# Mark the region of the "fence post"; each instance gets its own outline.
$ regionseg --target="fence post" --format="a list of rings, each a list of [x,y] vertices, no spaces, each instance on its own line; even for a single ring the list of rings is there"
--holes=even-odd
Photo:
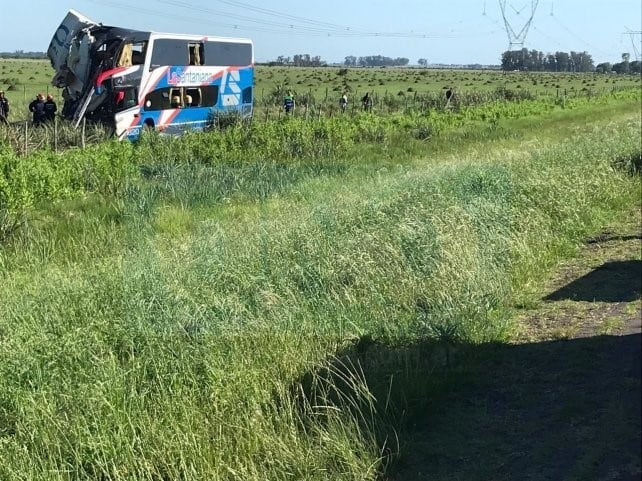
[[[84,149],[85,147],[85,137],[86,123],[86,119],[87,118],[83,117],[82,127],[81,134],[81,148]]]
[[[54,150],[57,155],[58,152],[58,124],[57,117],[54,117]]]

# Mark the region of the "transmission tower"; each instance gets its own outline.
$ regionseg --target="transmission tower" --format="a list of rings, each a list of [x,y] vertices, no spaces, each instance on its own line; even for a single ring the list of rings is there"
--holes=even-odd
[[[520,16],[528,6],[528,3],[520,8],[516,8],[505,0],[499,0],[501,10],[503,19],[509,42],[508,51],[514,51],[514,47],[523,48],[527,34],[535,14],[539,0],[532,0],[530,3],[530,10],[527,10],[524,16]],[[509,18],[510,13],[508,7],[516,14],[510,17],[517,21],[519,16],[521,28],[514,26]]]
[[[625,27],[628,30],[624,33],[629,35],[631,40],[632,45],[635,57],[638,62],[641,58],[642,42],[642,31],[633,31]],[[641,36],[639,44],[635,41],[637,36]]]

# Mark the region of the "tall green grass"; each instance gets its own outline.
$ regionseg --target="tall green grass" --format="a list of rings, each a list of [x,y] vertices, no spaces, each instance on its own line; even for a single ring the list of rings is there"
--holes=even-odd
[[[337,151],[329,160],[322,153],[303,160],[276,149],[269,155],[244,158],[233,150],[225,159],[214,155],[223,139],[164,143],[154,138],[135,146],[111,146],[143,168],[143,179],[95,189],[103,194],[89,209],[66,212],[62,206],[82,205],[76,195],[72,204],[58,204],[46,212],[59,216],[67,226],[49,238],[51,220],[37,219],[2,252],[0,300],[0,475],[1,479],[228,480],[374,480],[383,467],[386,451],[381,428],[396,401],[420,390],[401,357],[387,397],[373,398],[364,373],[342,355],[373,340],[393,348],[429,339],[473,343],[508,340],[512,332],[510,306],[528,301],[528,291],[560,257],[570,255],[585,235],[640,199],[640,181],[619,165],[640,157],[639,118],[582,128],[574,138],[562,141],[530,132],[522,141],[479,144],[462,142],[437,152],[440,157],[391,162],[382,148],[370,168],[347,163]],[[103,165],[133,165],[115,158]],[[190,143],[195,151],[175,148]],[[394,135],[387,148],[396,148]]]

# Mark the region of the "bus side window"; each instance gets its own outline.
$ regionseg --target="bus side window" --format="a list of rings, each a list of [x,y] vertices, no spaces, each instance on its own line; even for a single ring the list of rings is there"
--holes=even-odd
[[[252,87],[248,87],[242,90],[242,103],[245,104],[251,104],[252,102]]]
[[[179,108],[183,106],[181,91],[180,89],[172,89],[170,93],[171,105],[172,108]]]
[[[186,97],[190,96],[192,100],[191,102],[191,106],[196,107],[201,106],[201,94],[200,89],[196,88],[190,88],[185,90]]]
[[[118,112],[133,107],[137,105],[137,90],[134,88],[126,88],[125,90],[116,90],[114,99],[115,103],[115,110]]]
[[[205,86],[201,88],[202,96],[202,101],[201,105],[208,107],[213,107],[217,105],[218,101],[219,91],[219,87],[215,85],[210,86]]]
[[[150,92],[145,99],[145,110],[150,111],[154,111],[168,109],[170,108],[170,98],[168,89],[161,89]]]
[[[188,43],[189,57],[189,65],[204,65],[203,58],[203,54],[204,48],[202,43]]]
[[[132,44],[132,65],[143,65],[145,61],[146,42],[140,42]]]

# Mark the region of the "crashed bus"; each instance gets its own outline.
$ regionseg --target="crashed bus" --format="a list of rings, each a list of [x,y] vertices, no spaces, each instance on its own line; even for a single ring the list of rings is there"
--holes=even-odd
[[[62,90],[63,105],[62,115],[77,127],[84,119],[102,124],[112,129],[118,138],[136,140],[143,129],[151,129],[170,134],[179,134],[187,130],[201,130],[210,125],[215,117],[223,113],[235,113],[247,119],[252,116],[254,72],[254,58],[253,45],[251,39],[182,34],[147,32],[103,25],[87,18],[74,10],[70,10],[56,31],[47,50],[47,54],[55,71],[52,84]]]

